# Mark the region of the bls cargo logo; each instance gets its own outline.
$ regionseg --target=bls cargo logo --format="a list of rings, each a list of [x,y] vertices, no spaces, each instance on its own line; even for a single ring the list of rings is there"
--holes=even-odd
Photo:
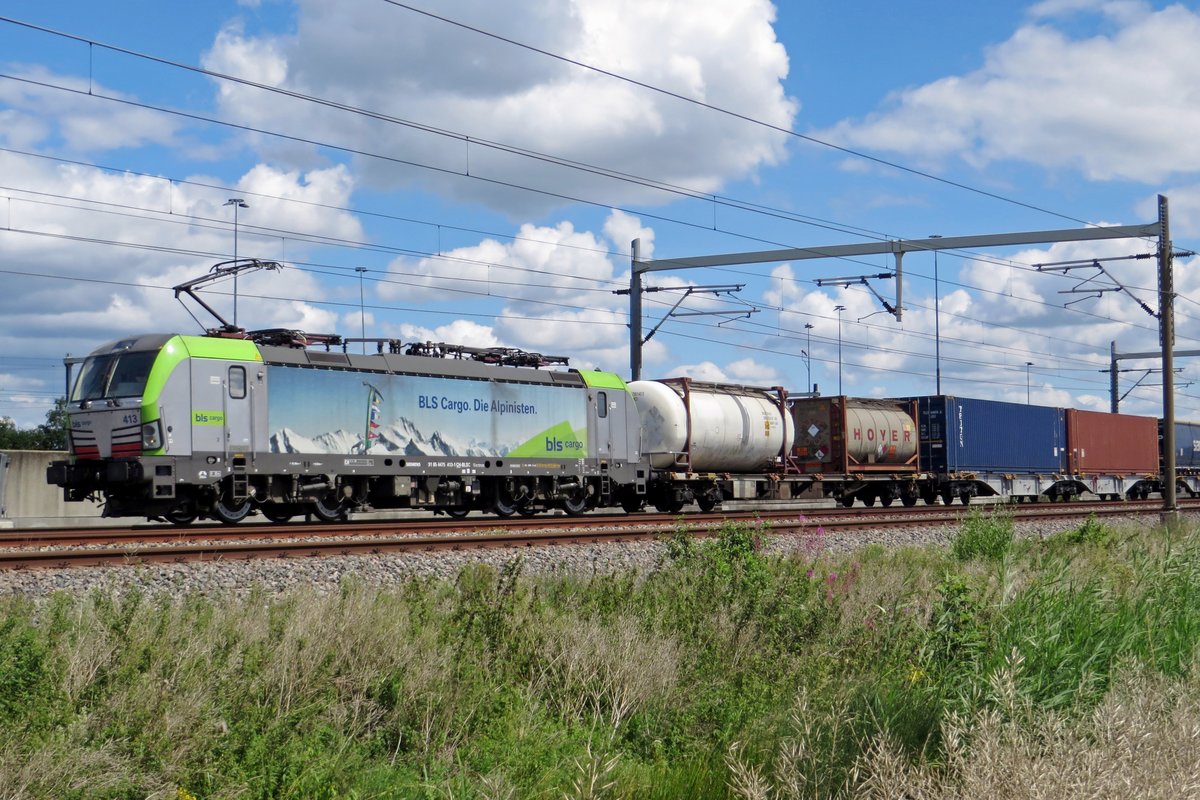
[[[224,425],[224,412],[220,411],[193,411],[193,425]]]
[[[583,443],[578,440],[565,440],[554,437],[545,437],[545,448],[547,453],[560,452],[574,452],[583,450]]]

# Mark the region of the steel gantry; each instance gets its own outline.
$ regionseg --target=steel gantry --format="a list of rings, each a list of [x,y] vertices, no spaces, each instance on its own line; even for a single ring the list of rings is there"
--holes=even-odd
[[[1163,366],[1163,416],[1165,421],[1163,443],[1164,520],[1170,521],[1176,514],[1174,445],[1174,391],[1171,342],[1174,338],[1172,248],[1170,240],[1167,197],[1160,195],[1158,199],[1158,220],[1149,223],[1120,226],[1098,226],[1082,228],[884,241],[647,260],[642,259],[640,238],[632,241],[629,295],[630,369],[632,380],[640,380],[642,364],[642,275],[657,271],[695,269],[750,264],[890,254],[894,255],[895,301],[890,310],[898,321],[903,318],[903,255],[909,252],[926,252],[1130,238],[1156,238],[1159,270],[1159,318]]]

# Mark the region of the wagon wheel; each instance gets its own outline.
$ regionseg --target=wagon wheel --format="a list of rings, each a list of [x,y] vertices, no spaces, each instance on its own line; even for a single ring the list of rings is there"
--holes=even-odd
[[[655,502],[655,507],[660,513],[675,514],[679,513],[682,509],[684,504],[681,500],[672,497],[662,499]]]
[[[627,513],[636,513],[642,509],[645,501],[643,496],[638,495],[632,491],[624,492],[620,501],[622,509]]]
[[[862,499],[865,506],[870,507],[874,506],[876,498],[874,495],[865,495]]]
[[[695,498],[697,505],[702,512],[707,513],[712,512],[716,507],[718,503],[718,499],[714,494],[706,492],[700,495]]]
[[[906,495],[901,496],[902,504],[906,507],[912,507],[916,505],[918,498],[916,495]]]
[[[841,505],[846,508],[849,508],[853,506],[855,499],[853,495],[847,495],[840,498]]]
[[[884,495],[880,497],[880,502],[883,507],[890,507],[895,499],[890,495]]]

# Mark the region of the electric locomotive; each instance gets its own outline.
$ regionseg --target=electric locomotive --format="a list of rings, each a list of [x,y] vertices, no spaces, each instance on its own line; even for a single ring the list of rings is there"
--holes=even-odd
[[[411,508],[461,515],[475,509],[506,515],[560,508],[573,515],[600,506],[640,507],[646,491],[646,473],[640,457],[637,410],[623,379],[603,371],[540,369],[567,360],[502,348],[482,349],[420,343],[402,352],[399,341],[380,340],[377,354],[359,355],[331,350],[341,337],[308,335],[293,331],[231,332],[227,335],[149,334],[108,343],[82,359],[68,359],[68,369],[79,366],[68,400],[71,460],[51,463],[46,480],[63,488],[67,500],[103,499],[105,515],[163,518],[182,525],[204,516],[232,525],[256,511],[277,522],[308,513],[325,521],[342,519],[349,510]],[[305,347],[325,343],[325,351]]]

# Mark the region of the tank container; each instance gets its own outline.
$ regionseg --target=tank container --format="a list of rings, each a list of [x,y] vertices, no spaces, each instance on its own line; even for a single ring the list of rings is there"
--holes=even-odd
[[[781,397],[772,390],[741,386],[698,383],[683,378],[664,381],[636,381],[627,385],[637,405],[642,431],[642,452],[648,455],[654,468],[701,472],[760,472],[772,469],[781,455],[791,449],[794,436],[791,420],[783,409]]]
[[[918,440],[914,414],[914,404],[904,401],[862,399],[839,397],[796,398],[789,403],[796,434],[793,459],[800,471],[807,473],[845,473],[855,471],[917,471]]]

